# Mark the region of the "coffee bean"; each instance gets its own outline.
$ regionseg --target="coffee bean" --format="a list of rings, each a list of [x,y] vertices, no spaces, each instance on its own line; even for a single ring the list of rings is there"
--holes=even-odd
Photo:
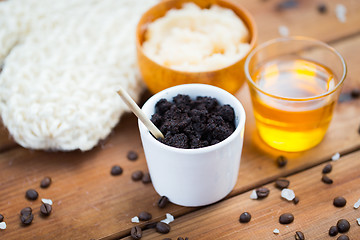
[[[159,200],[158,202],[158,206],[159,208],[163,208],[168,204],[169,200],[166,196],[162,196]]]
[[[131,231],[131,237],[136,240],[137,240],[141,239],[142,235],[142,231],[140,227],[136,226],[132,228]]]
[[[48,188],[50,185],[52,181],[50,177],[46,177],[42,179],[40,185],[41,188]]]
[[[52,206],[46,203],[43,203],[40,208],[40,210],[41,214],[45,216],[49,216],[52,210]]]
[[[345,198],[341,197],[336,197],[335,199],[334,197],[333,204],[334,206],[339,207],[343,207],[345,206],[347,201],[346,200]]]
[[[287,188],[288,188],[288,187],[290,183],[288,180],[284,179],[277,179],[275,182],[275,187],[276,187],[282,190],[282,189]]]
[[[329,235],[332,236],[336,236],[338,234],[338,230],[336,226],[331,226],[329,230]]]
[[[144,184],[151,183],[151,178],[149,173],[144,173],[143,178],[142,176],[142,181]]]
[[[32,189],[30,189],[26,191],[26,195],[25,195],[28,200],[36,200],[38,198],[38,194],[36,190]]]
[[[123,173],[123,169],[119,166],[118,165],[114,165],[111,169],[111,175],[116,176],[121,175]]]
[[[33,216],[34,217],[32,213],[28,212],[24,213],[26,214],[20,215],[20,219],[23,224],[26,225],[30,225],[33,220]]]
[[[258,188],[260,189],[256,189],[256,193],[259,199],[260,198],[264,198],[268,196],[270,191],[268,188]]]
[[[332,170],[332,165],[330,164],[326,164],[328,165],[325,165],[322,171],[323,174],[326,174],[331,172]]]
[[[347,232],[348,230],[349,232],[350,227],[350,223],[345,219],[341,219],[337,222],[337,226],[338,232],[343,233]]]
[[[32,209],[29,207],[25,207],[27,208],[23,208],[20,213],[20,215],[31,214],[32,213]]]
[[[353,89],[350,94],[353,99],[359,98],[360,96],[360,89]]]
[[[282,214],[279,218],[279,222],[282,224],[289,224],[293,222],[294,220],[294,216],[290,213],[286,213]]]
[[[3,222],[4,218],[4,217],[1,213],[0,215],[0,222]]]
[[[301,231],[297,231],[295,234],[295,239],[298,240],[305,240],[305,236],[304,235]]]
[[[156,226],[157,222],[152,222],[154,223],[149,223],[144,226],[144,230],[149,229],[156,228]]]
[[[245,212],[241,214],[239,219],[240,223],[248,223],[251,219],[251,214],[247,212]]]
[[[167,224],[162,222],[158,222],[156,226],[156,231],[160,233],[166,234],[166,233],[170,232],[170,225]]]
[[[341,235],[336,239],[339,240],[350,240],[348,236],[346,235]]]
[[[293,199],[293,202],[295,205],[299,203],[299,199],[300,198],[296,197]]]
[[[184,238],[180,237],[178,237],[177,240],[184,240]]]
[[[287,158],[284,156],[279,156],[276,161],[279,168],[285,167],[287,164]]]
[[[321,179],[324,183],[328,184],[332,184],[333,182],[334,181],[327,176],[328,175],[323,175],[322,179]]]
[[[327,8],[325,4],[322,3],[318,5],[317,9],[319,13],[323,14],[327,12]]]
[[[149,213],[144,211],[140,213],[138,217],[139,217],[139,220],[143,221],[147,221],[151,219],[152,217],[153,216]]]
[[[132,173],[132,177],[131,175],[133,181],[137,181],[141,180],[143,176],[143,172],[139,170]]]
[[[127,155],[128,160],[133,161],[137,160],[138,158],[138,154],[134,151],[129,151]]]

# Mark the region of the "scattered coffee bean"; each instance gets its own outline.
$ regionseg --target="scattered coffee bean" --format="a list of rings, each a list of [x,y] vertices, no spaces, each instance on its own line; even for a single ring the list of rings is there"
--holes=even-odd
[[[117,176],[122,174],[123,173],[123,169],[119,166],[118,165],[114,165],[111,169],[111,175],[113,176]]]
[[[38,194],[36,190],[32,189],[30,189],[26,191],[26,195],[25,195],[28,200],[36,200],[38,198]]]
[[[177,240],[184,240],[184,238],[180,237],[178,237]]]
[[[285,167],[287,164],[287,158],[284,156],[279,156],[276,161],[279,168]]]
[[[279,222],[282,224],[289,224],[293,222],[294,220],[294,216],[290,213],[286,213],[282,214],[279,218]]]
[[[142,235],[142,231],[140,227],[136,226],[132,228],[131,231],[131,237],[136,240],[137,240],[141,239]]]
[[[251,214],[247,212],[245,212],[241,214],[239,220],[240,223],[248,223],[251,219]]]
[[[285,0],[281,1],[281,2],[277,4],[275,9],[279,11],[281,11],[287,9],[294,8],[298,6],[298,1],[296,0]]]
[[[325,4],[322,3],[318,5],[317,9],[319,13],[323,14],[327,12],[327,8]]]
[[[25,207],[27,208],[23,208],[20,213],[20,215],[31,214],[32,213],[32,209],[29,207]]]
[[[163,208],[168,204],[169,200],[166,196],[162,196],[159,200],[158,202],[158,206],[159,208]]]
[[[329,231],[329,235],[332,236],[336,236],[338,234],[338,230],[336,226],[331,226],[333,227],[330,227]]]
[[[3,222],[4,218],[4,217],[1,213],[0,215],[0,222]]]
[[[337,222],[337,226],[338,232],[343,233],[347,232],[348,230],[349,232],[350,227],[350,223],[345,219],[341,219]]]
[[[147,221],[151,219],[152,217],[153,216],[149,213],[144,211],[140,213],[138,217],[139,217],[139,220],[143,221]]]
[[[158,222],[156,226],[156,230],[157,232],[165,234],[170,232],[170,225],[167,224],[162,222]]]
[[[258,197],[259,198],[266,198],[269,194],[270,190],[267,188],[258,188],[260,189],[256,189],[256,193]]]
[[[346,235],[341,235],[336,239],[339,240],[350,240],[348,236]]]
[[[40,187],[43,188],[48,188],[50,185],[52,181],[50,177],[45,177],[45,178],[41,180]]]
[[[139,170],[134,172],[133,172],[131,177],[133,181],[137,181],[141,180],[143,176],[143,172]]]
[[[157,222],[152,222],[154,223],[149,223],[144,226],[144,230],[149,229],[156,228],[156,226]]]
[[[322,171],[323,174],[326,174],[331,172],[332,170],[332,165],[330,164],[326,164],[328,165],[325,165]]]
[[[170,238],[165,238],[162,240],[173,240]]]
[[[33,216],[34,217],[32,213],[30,212],[24,212],[24,214],[20,215],[20,219],[23,224],[26,225],[30,225],[33,220]]]
[[[45,216],[49,216],[52,210],[52,206],[50,204],[44,203],[43,203],[40,208],[40,210],[41,214]]]
[[[360,96],[360,89],[353,89],[350,94],[353,99],[359,98]]]
[[[151,183],[151,178],[149,173],[144,173],[143,178],[142,176],[142,181],[144,184]]]
[[[345,206],[347,201],[346,200],[345,198],[341,197],[336,197],[335,199],[334,197],[333,204],[334,206],[339,207],[343,207]]]
[[[305,240],[305,236],[304,235],[301,231],[297,231],[295,234],[295,239],[298,240]]]
[[[323,175],[322,179],[321,179],[324,183],[328,184],[332,184],[333,182],[334,181],[327,176],[328,175]]]
[[[289,188],[288,187],[290,183],[288,180],[284,179],[277,179],[275,182],[275,187],[276,187],[281,190],[285,188]]]
[[[299,203],[299,199],[300,198],[296,197],[293,199],[293,202],[295,205]]]
[[[128,160],[133,161],[137,160],[138,158],[138,154],[134,151],[129,151],[127,155]]]

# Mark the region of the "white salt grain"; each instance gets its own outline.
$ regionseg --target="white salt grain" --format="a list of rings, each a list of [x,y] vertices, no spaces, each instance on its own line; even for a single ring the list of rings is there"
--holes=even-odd
[[[354,208],[357,209],[360,207],[360,199],[354,204]]]
[[[357,222],[360,227],[360,218],[357,218]]]
[[[48,199],[46,199],[42,198],[42,202],[47,204],[52,205],[53,204],[52,200]]]
[[[335,11],[337,19],[341,22],[344,23],[346,22],[346,18],[347,8],[342,4],[337,4],[336,7]]]
[[[174,219],[173,215],[172,215],[168,213],[166,213],[166,219],[160,221],[167,224],[168,224],[174,221]]]
[[[133,223],[139,223],[139,219],[138,216],[136,216],[132,218],[131,221]]]
[[[6,223],[4,222],[0,222],[0,229],[5,230],[6,228]]]
[[[332,156],[332,161],[336,161],[340,159],[340,153],[337,153]]]
[[[274,229],[273,232],[275,234],[279,234],[280,233],[279,229]]]
[[[283,189],[281,193],[281,197],[285,198],[286,200],[291,201],[295,198],[295,194],[293,190],[289,189],[285,189],[287,188]]]
[[[253,190],[250,196],[251,197],[249,198],[254,200],[258,198],[256,191],[257,190]]]
[[[290,36],[289,35],[289,30],[286,26],[282,25],[278,27],[279,34],[284,37]]]

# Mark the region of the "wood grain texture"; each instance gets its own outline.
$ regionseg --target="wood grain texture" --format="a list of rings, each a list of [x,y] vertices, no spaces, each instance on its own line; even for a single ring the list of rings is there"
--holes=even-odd
[[[85,153],[78,152],[60,153],[27,150],[19,147],[0,154],[0,213],[4,215],[8,228],[4,231],[0,231],[0,239],[88,239],[106,238],[111,239],[128,235],[133,224],[129,221],[143,209],[153,214],[153,222],[165,218],[165,213],[170,212],[176,217],[198,209],[180,207],[171,204],[161,211],[156,205],[158,197],[152,186],[132,181],[130,176],[133,171],[147,169],[139,136],[135,116],[128,114],[123,117],[120,123],[108,139],[93,150]],[[250,100],[246,86],[237,95],[245,107],[247,112],[246,135],[238,182],[233,192],[229,195],[230,199],[215,205],[210,208],[226,208],[226,203],[233,200],[234,196],[252,188],[272,181],[279,176],[285,176],[311,167],[329,159],[336,152],[350,152],[360,147],[360,136],[357,132],[360,122],[360,99],[339,104],[336,108],[333,121],[324,141],[318,147],[303,153],[285,155],[290,159],[285,169],[278,169],[273,160],[282,153],[271,149],[261,142],[255,131]],[[333,46],[339,50],[348,62],[349,70],[348,78],[345,82],[344,91],[347,92],[360,84],[359,76],[360,70],[357,65],[360,61],[360,55],[353,49],[358,49],[360,38],[356,33],[360,31],[359,1],[347,1],[343,2],[348,8],[348,21],[344,24],[338,22],[333,12],[320,16],[316,10],[317,1],[303,0],[297,9],[290,9],[278,14],[272,9],[277,1],[254,1],[238,0],[253,13],[259,27],[260,42],[278,36],[277,27],[285,22],[293,33],[314,37],[333,42]],[[39,216],[40,198],[33,203],[25,199],[25,191],[30,188],[34,188],[39,191],[40,197],[49,198],[54,201],[53,212],[49,218],[45,219]],[[20,225],[18,212],[25,206],[33,206],[36,218],[31,226],[25,228]],[[39,189],[40,180],[47,175],[53,178],[53,184],[47,189]],[[111,166],[118,164],[125,170],[121,176],[114,177],[110,175]],[[136,150],[140,156],[136,162],[130,162],[125,158],[128,150]],[[9,143],[6,131],[0,132],[0,148]],[[341,1],[327,1],[332,6]],[[311,225],[311,218],[307,218],[307,224]],[[281,202],[285,209],[288,205]],[[257,223],[257,228],[261,228],[261,224]],[[339,189],[333,188],[335,194]],[[236,220],[240,213],[236,212]]]
[[[360,227],[355,220],[360,217],[360,209],[353,209],[354,203],[360,199],[359,179],[360,175],[360,150],[332,163],[333,169],[329,175],[335,182],[331,185],[326,185],[321,180],[323,164],[287,178],[290,182],[289,188],[293,190],[301,201],[296,205],[281,198],[281,191],[274,187],[274,182],[265,186],[271,190],[268,197],[262,200],[253,200],[249,198],[251,192],[246,192],[230,199],[178,218],[174,222],[170,223],[171,229],[170,233],[161,235],[152,229],[145,231],[142,239],[162,239],[166,237],[174,239],[178,237],[188,237],[192,240],[203,239],[239,239],[243,240],[264,239],[284,239],[293,240],[296,231],[302,231],[307,239],[330,239],[328,232],[329,228],[337,223],[338,219],[347,219],[351,225],[350,231],[346,234],[352,239],[359,239]],[[288,225],[280,225],[279,216],[287,212],[292,213],[295,218],[294,222]],[[333,199],[338,196],[342,196],[348,201],[344,208],[336,208],[333,204]],[[251,222],[244,224],[239,224],[239,215],[246,211],[252,215]],[[280,234],[276,235],[272,232],[276,228],[280,230]]]

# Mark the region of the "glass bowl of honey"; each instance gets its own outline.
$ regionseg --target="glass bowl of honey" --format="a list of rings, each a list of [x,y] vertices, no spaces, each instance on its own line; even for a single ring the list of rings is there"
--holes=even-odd
[[[290,37],[271,40],[258,46],[255,50],[250,53],[245,63],[245,71],[251,95],[257,130],[263,141],[275,149],[290,152],[297,152],[309,149],[320,143],[324,137],[332,118],[334,107],[338,99],[347,72],[346,63],[338,51],[323,42],[305,37]]]

